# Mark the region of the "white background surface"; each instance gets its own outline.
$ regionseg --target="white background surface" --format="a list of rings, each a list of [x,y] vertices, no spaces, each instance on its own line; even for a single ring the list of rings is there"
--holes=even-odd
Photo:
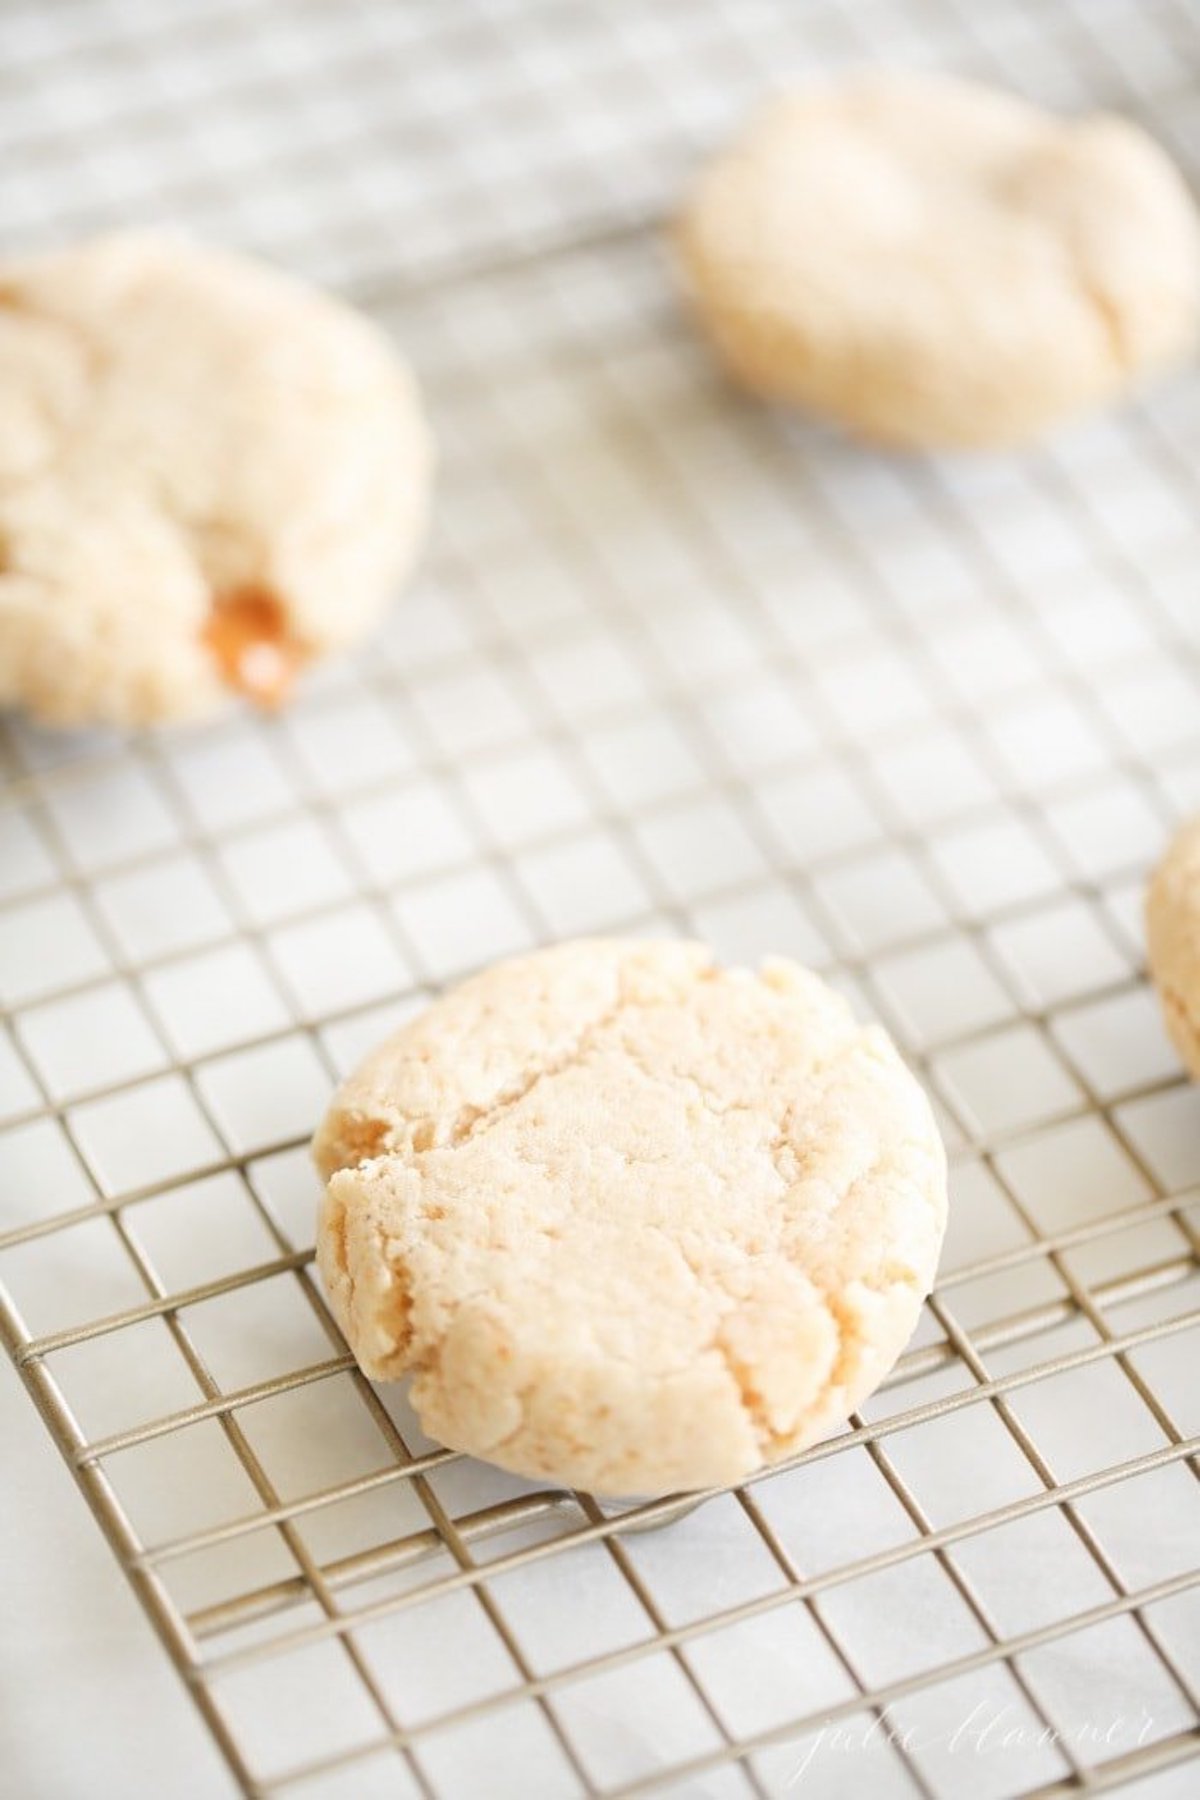
[[[92,1520],[91,1515],[11,1368],[0,1362],[0,1431],[4,1468],[0,1491],[0,1592],[3,1596],[3,1623],[0,1632],[0,1792],[16,1800],[229,1800],[236,1790],[204,1726]]]

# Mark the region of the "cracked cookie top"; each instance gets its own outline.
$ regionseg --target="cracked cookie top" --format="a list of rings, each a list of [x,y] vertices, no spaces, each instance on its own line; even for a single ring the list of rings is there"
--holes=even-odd
[[[0,265],[0,704],[17,701],[48,723],[133,725],[211,713],[235,690],[267,705],[279,702],[303,663],[358,640],[376,619],[416,549],[428,500],[430,449],[413,385],[384,335],[349,308],[260,263],[170,237],[131,232]]]
[[[702,176],[679,230],[679,248],[698,312],[732,370],[751,387],[836,417],[864,436],[906,445],[986,445],[1027,439],[1069,413],[1107,402],[1138,377],[1181,360],[1194,348],[1200,304],[1200,227],[1185,184],[1164,153],[1138,128],[1110,115],[1060,119],[1008,94],[941,76],[879,72],[776,100]]]
[[[933,1277],[946,1217],[944,1154],[927,1099],[880,1027],[859,1027],[842,998],[797,965],[769,959],[758,972],[720,969],[697,943],[592,940],[570,943],[495,967],[462,984],[383,1044],[336,1093],[313,1150],[327,1185],[318,1234],[319,1263],[342,1328],[367,1374],[384,1379],[413,1374],[412,1399],[425,1430],[440,1441],[525,1474],[612,1495],[646,1495],[731,1482],[827,1433],[876,1386],[906,1342]]]

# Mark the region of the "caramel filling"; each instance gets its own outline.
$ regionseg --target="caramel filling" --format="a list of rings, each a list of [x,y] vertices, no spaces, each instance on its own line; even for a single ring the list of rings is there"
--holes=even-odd
[[[282,606],[268,590],[243,586],[217,598],[201,638],[213,656],[225,681],[263,707],[274,707],[284,702],[306,657],[305,647],[290,634]]]

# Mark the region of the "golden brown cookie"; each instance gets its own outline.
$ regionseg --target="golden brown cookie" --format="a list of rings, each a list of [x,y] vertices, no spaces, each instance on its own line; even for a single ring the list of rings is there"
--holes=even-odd
[[[754,972],[722,969],[695,943],[591,940],[565,944],[485,971],[448,994],[378,1049],[337,1092],[314,1146],[327,1187],[318,1234],[318,1260],[339,1321],[365,1372],[381,1380],[413,1375],[412,1399],[424,1428],[440,1441],[526,1475],[612,1495],[646,1495],[732,1482],[828,1433],[880,1382],[909,1337],[932,1281],[946,1218],[946,1160],[927,1099],[880,1027],[859,1027],[844,1001],[812,974],[779,959]]]
[[[375,623],[415,553],[427,507],[431,449],[412,382],[383,333],[348,307],[256,262],[172,238],[126,233],[0,266],[0,703],[21,703],[45,722],[140,724],[212,713],[236,690],[268,705],[282,701],[298,668],[360,639]]]
[[[871,73],[786,97],[770,105],[702,176],[681,223],[678,244],[697,312],[730,369],[752,389],[825,413],[866,437],[900,445],[984,446],[1028,439],[1066,416],[1114,400],[1135,382],[1186,358],[1194,348],[1200,311],[1200,227],[1185,184],[1164,153],[1141,130],[1113,116],[1060,119],[1008,94],[941,76]]]
[[[1192,822],[1179,833],[1154,875],[1147,898],[1147,936],[1150,971],[1159,991],[1168,1033],[1193,1076],[1200,1080],[1200,819]]]

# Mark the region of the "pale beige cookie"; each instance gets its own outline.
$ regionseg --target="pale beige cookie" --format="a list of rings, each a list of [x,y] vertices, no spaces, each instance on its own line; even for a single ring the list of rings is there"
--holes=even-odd
[[[1107,114],[1062,120],[1004,93],[940,76],[870,73],[778,100],[703,174],[680,227],[679,244],[695,307],[731,370],[753,389],[826,413],[866,437],[902,445],[985,446],[1030,438],[1062,417],[1112,400],[1136,380],[1185,359],[1194,349],[1200,305],[1200,226],[1184,182],[1163,152],[1138,128]]]
[[[431,450],[413,384],[383,333],[349,308],[260,263],[172,238],[128,233],[0,266],[0,703],[20,702],[45,722],[135,724],[209,714],[238,689],[267,704],[280,700],[299,666],[360,639],[376,621],[416,551],[427,505]]]
[[[1180,832],[1155,874],[1148,893],[1146,913],[1149,967],[1158,989],[1169,1035],[1193,1076],[1200,1080],[1200,819],[1195,820]]]
[[[364,1371],[382,1380],[413,1373],[412,1399],[423,1426],[435,1439],[523,1474],[610,1495],[647,1495],[732,1482],[831,1431],[879,1383],[909,1337],[933,1277],[946,1217],[946,1160],[927,1099],[880,1027],[858,1027],[845,1003],[812,974],[779,959],[757,972],[721,970],[697,943],[593,940],[571,943],[498,966],[464,983],[379,1048],[338,1091],[313,1146],[327,1188],[318,1232],[318,1259],[336,1314]]]

